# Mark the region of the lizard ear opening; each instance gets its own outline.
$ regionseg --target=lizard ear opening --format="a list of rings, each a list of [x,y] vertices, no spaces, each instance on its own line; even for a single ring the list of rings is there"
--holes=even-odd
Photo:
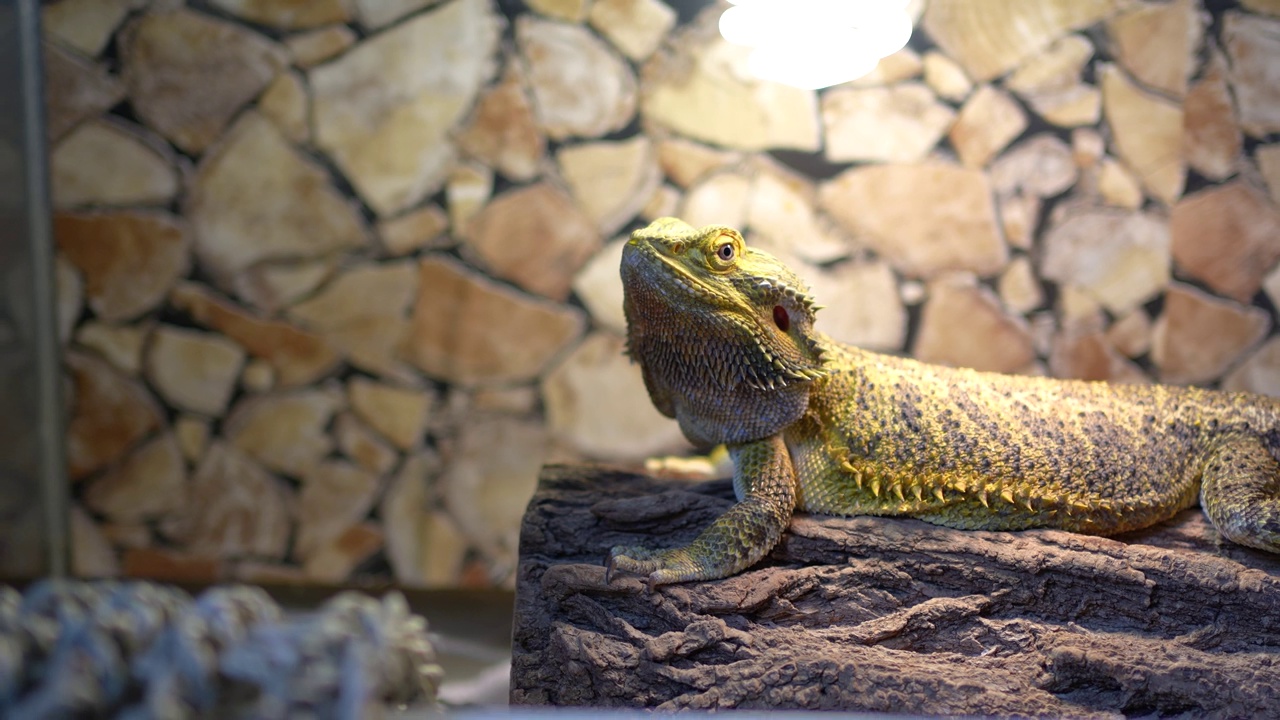
[[[785,332],[789,331],[791,323],[789,314],[786,308],[781,305],[774,305],[772,312],[774,323],[781,331]]]

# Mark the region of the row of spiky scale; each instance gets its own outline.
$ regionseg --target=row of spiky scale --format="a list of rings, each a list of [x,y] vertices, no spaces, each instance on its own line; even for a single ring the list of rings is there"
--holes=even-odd
[[[781,376],[767,375],[760,372],[750,363],[746,363],[745,381],[749,386],[759,390],[773,390],[787,387],[790,381],[812,381],[826,376],[827,372],[821,368],[823,349],[820,343],[814,338],[804,335],[799,338],[811,355],[813,367],[795,365],[789,366],[771,352],[767,342],[769,330],[757,329],[753,334],[753,339],[765,360]],[[796,302],[812,314],[821,308],[804,286],[798,287],[776,278],[759,280],[754,287],[764,293],[756,293],[755,301],[763,308],[770,308],[785,298]]]

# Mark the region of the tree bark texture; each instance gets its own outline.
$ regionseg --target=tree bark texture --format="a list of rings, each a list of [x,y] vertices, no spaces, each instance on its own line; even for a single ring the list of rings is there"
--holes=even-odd
[[[797,514],[779,546],[758,565],[732,578],[659,587],[651,594],[640,577],[622,575],[605,586],[602,558],[613,544],[672,546],[687,542],[734,502],[730,482],[661,480],[601,466],[547,466],[523,521],[515,617],[512,704],[628,707],[813,709],[1006,716],[1121,717],[1125,716],[1280,717],[1280,557],[1224,542],[1196,508],[1154,528],[1112,540],[1050,530],[1014,532],[958,531],[913,520],[869,517],[843,518]]]

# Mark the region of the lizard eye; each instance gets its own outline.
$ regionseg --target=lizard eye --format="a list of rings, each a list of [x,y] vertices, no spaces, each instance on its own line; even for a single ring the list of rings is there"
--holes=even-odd
[[[727,263],[733,261],[735,254],[735,249],[733,243],[727,243],[720,245],[716,252],[720,260]]]

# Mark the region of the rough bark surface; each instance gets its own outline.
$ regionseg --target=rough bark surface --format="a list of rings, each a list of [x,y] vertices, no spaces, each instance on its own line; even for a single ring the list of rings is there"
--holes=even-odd
[[[639,577],[622,576],[606,587],[601,559],[612,545],[639,543],[666,546],[687,542],[733,502],[729,481],[695,483],[656,479],[602,467],[548,466],[523,521],[514,630],[512,704],[693,708],[794,708],[1007,716],[1122,717],[1280,717],[1280,557],[1225,543],[1197,509],[1155,528],[1110,540],[1045,529],[1013,533],[950,530],[915,520],[797,515],[779,547],[756,567],[729,579],[660,587],[651,595]]]

